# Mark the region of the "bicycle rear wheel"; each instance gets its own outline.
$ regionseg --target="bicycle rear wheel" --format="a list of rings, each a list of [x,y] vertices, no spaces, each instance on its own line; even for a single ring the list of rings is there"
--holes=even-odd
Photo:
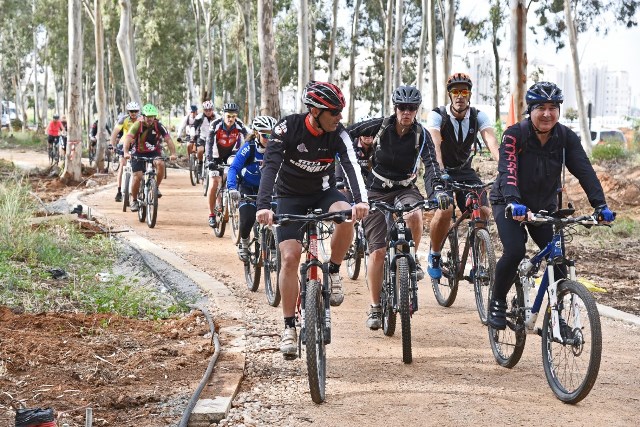
[[[251,231],[251,234],[249,240],[249,246],[248,250],[249,254],[249,258],[244,261],[244,268],[245,278],[248,289],[252,292],[257,291],[260,282],[261,268],[261,250],[259,242],[259,237],[256,232],[257,227],[255,224]]]
[[[265,290],[267,300],[270,306],[276,307],[280,304],[281,297],[279,285],[280,258],[277,241],[274,234],[270,228],[264,230],[265,236],[263,245],[263,260],[264,268]]]
[[[207,197],[210,184],[210,178],[208,173],[206,171],[202,179],[203,189],[203,196]]]
[[[396,281],[399,291],[399,295],[400,299],[399,306],[402,334],[403,362],[406,364],[412,363],[411,322],[411,303],[410,278],[408,262],[406,258],[398,258],[396,264]]]
[[[190,181],[193,187],[197,184],[197,177],[198,173],[197,168],[197,164],[196,155],[192,152],[189,156],[189,167]]]
[[[360,247],[359,240],[357,234],[354,234],[354,239],[349,248],[345,257],[347,267],[348,277],[353,280],[355,280],[358,278],[361,266],[362,258],[362,254],[363,250]]]
[[[326,371],[326,349],[324,333],[325,314],[322,293],[322,287],[320,282],[316,280],[309,280],[306,285],[305,318],[305,339],[308,376],[310,392],[312,399],[315,403],[322,403],[325,399]]]
[[[125,175],[124,179],[123,196],[123,207],[122,212],[126,212],[128,207],[130,206],[130,187],[131,173],[127,172],[123,175]]]
[[[146,221],[149,228],[154,228],[156,223],[158,206],[158,190],[157,183],[155,179],[150,179],[148,185],[148,197],[146,201],[148,207]]]
[[[396,325],[397,314],[394,308],[394,289],[393,284],[389,282],[390,276],[388,269],[388,259],[385,258],[383,281],[380,299],[381,297],[382,321],[383,333],[387,336],[394,336]]]
[[[471,273],[473,280],[475,297],[477,310],[482,324],[486,325],[487,321],[487,311],[489,300],[489,291],[493,285],[496,263],[496,259],[492,241],[487,230],[480,228],[475,231],[473,246],[473,269]]]
[[[431,279],[432,287],[437,301],[441,306],[448,307],[452,305],[456,298],[458,290],[458,277],[457,273],[459,262],[458,241],[456,229],[450,230],[441,249],[441,257],[442,277],[439,279]]]
[[[526,341],[526,335],[524,323],[524,292],[518,277],[512,286],[506,298],[507,306],[506,316],[507,318],[507,326],[505,330],[497,330],[488,325],[488,330],[489,340],[495,360],[500,365],[507,368],[512,368],[518,363],[523,353]]]
[[[599,314],[594,298],[588,290],[580,283],[569,280],[558,284],[558,312],[561,336],[554,337],[551,319],[551,307],[545,311],[542,333],[542,357],[545,374],[550,387],[558,399],[566,403],[574,404],[582,400],[588,395],[596,381],[599,371],[602,349],[602,338]]]
[[[139,222],[144,222],[146,218],[146,212],[147,208],[146,204],[146,200],[144,196],[144,188],[145,184],[144,179],[140,184],[140,188],[138,192],[138,203],[139,207],[138,212],[137,210]]]
[[[95,160],[96,148],[90,141],[89,146],[88,155],[89,165],[91,167],[92,167]]]

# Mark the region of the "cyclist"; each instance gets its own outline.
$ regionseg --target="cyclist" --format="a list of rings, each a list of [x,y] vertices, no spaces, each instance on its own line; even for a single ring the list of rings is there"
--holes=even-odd
[[[434,145],[429,134],[416,119],[422,99],[420,91],[415,86],[399,86],[393,93],[394,114],[384,118],[375,118],[350,126],[348,130],[351,137],[374,136],[372,162],[372,167],[367,184],[370,201],[383,201],[394,205],[399,202],[403,204],[411,204],[424,199],[415,184],[420,159],[431,176],[440,176]],[[370,287],[371,306],[368,313],[367,326],[374,331],[381,327],[380,295],[382,286],[384,262],[386,251],[386,238],[388,227],[384,213],[377,211],[368,216],[363,222],[370,253],[367,274]],[[422,210],[405,214],[406,221],[411,231],[417,250],[422,236]],[[449,201],[438,179],[424,183],[429,192],[433,186],[442,209],[447,209]],[[425,277],[418,263],[418,281]]]
[[[175,146],[168,132],[163,124],[157,119],[158,111],[154,105],[150,104],[145,104],[142,109],[142,113],[143,119],[133,123],[130,128],[124,139],[124,158],[128,160],[131,156],[130,149],[133,149],[133,153],[138,157],[149,158],[153,158],[162,155],[162,145],[163,139],[167,144],[170,151],[170,159],[175,162],[176,156]],[[145,169],[145,161],[142,159],[131,159],[131,168],[133,175],[132,189],[131,194],[137,197],[138,192],[143,173]],[[157,172],[156,176],[158,187],[158,198],[163,197],[159,189],[164,175],[164,161],[160,160],[154,162]],[[130,210],[135,213],[139,208],[139,204],[138,200],[134,200],[131,204]]]
[[[90,144],[91,142],[92,147],[95,147],[97,143],[98,123],[98,119],[96,119],[92,125],[92,126],[89,133]],[[107,133],[107,134],[111,134],[111,131],[108,125],[105,122],[104,129]]]
[[[48,143],[48,151],[50,152],[53,146],[57,141],[60,143],[59,148],[61,159],[64,155],[64,151],[66,150],[66,146],[63,150],[62,146],[63,142],[61,136],[65,129],[65,128],[60,120],[60,116],[58,114],[54,114],[52,119],[49,123],[46,130],[48,137],[47,141]]]
[[[525,255],[526,232],[519,222],[528,218],[531,212],[542,210],[553,212],[559,208],[559,196],[563,183],[561,179],[565,167],[578,179],[594,210],[594,215],[599,222],[609,223],[615,219],[615,213],[608,208],[601,184],[581,144],[579,137],[569,128],[559,123],[560,107],[563,101],[563,93],[555,83],[539,82],[530,87],[526,94],[527,112],[529,117],[509,127],[504,133],[499,152],[498,175],[490,194],[492,209],[499,236],[503,246],[503,253],[496,266],[493,296],[489,306],[488,322],[494,329],[503,330],[506,326],[506,297],[520,262]],[[541,249],[552,239],[552,225],[526,227],[533,240]],[[561,271],[557,271],[556,279],[566,275]],[[508,211],[512,212],[509,218],[504,215]]]
[[[199,170],[202,170],[206,141],[212,123],[217,119],[213,110],[214,106],[212,101],[208,100],[202,103],[203,112],[196,116],[193,125],[194,132],[193,136],[187,145],[188,154],[195,151],[197,153]]]
[[[208,196],[209,210],[209,215],[208,222],[210,227],[216,228],[215,208],[216,204],[220,202],[217,198],[217,190],[223,182],[224,166],[231,155],[237,151],[239,147],[244,143],[244,137],[248,134],[247,130],[241,121],[237,119],[239,108],[237,104],[230,102],[223,105],[223,117],[214,121],[211,125],[206,142],[206,156],[208,163],[209,173],[212,180]]]
[[[470,77],[463,73],[455,73],[448,78],[447,83],[450,104],[433,109],[428,115],[426,127],[435,145],[437,159],[440,167],[452,180],[468,184],[483,184],[471,164],[473,158],[480,146],[477,133],[481,135],[494,160],[498,161],[498,145],[492,124],[487,114],[470,106],[471,89],[473,85]],[[429,228],[431,247],[428,258],[427,272],[431,278],[437,280],[442,277],[440,249],[450,226],[454,206],[450,206],[448,210],[436,210]],[[481,213],[483,219],[489,221],[491,214],[486,197],[483,193]],[[465,210],[465,193],[457,191],[455,202],[461,210]],[[429,175],[429,180],[436,178]],[[453,198],[453,191],[449,194]]]
[[[197,111],[198,109],[196,105],[191,105],[190,109],[190,113],[185,116],[178,129],[177,134],[177,142],[182,144],[182,136],[185,135],[188,137],[190,136],[189,129],[192,129],[198,114]],[[189,140],[189,144],[187,146],[187,154],[190,155],[193,149],[193,146]]]
[[[270,208],[274,185],[277,189],[278,201],[277,213],[306,214],[309,208],[320,208],[324,212],[352,209],[354,221],[364,217],[368,212],[367,195],[362,177],[357,170],[357,162],[351,140],[340,122],[345,104],[344,96],[338,87],[330,83],[311,81],[303,93],[303,102],[308,108],[308,113],[288,115],[275,126],[265,154],[257,204],[257,219],[260,223],[271,225],[273,221],[273,213]],[[285,357],[295,355],[297,350],[297,333],[295,327],[295,312],[298,293],[298,270],[301,253],[302,230],[298,224],[278,226],[277,235],[281,257],[281,267],[279,278],[285,327],[282,337],[280,348]],[[331,244],[332,253],[328,268],[331,285],[330,303],[335,306],[340,305],[344,297],[339,271],[340,265],[353,237],[353,222],[336,224]],[[338,153],[351,186],[356,204],[352,208],[342,193],[336,189],[334,160]]]
[[[238,201],[241,193],[248,194],[257,194],[260,182],[261,173],[260,169],[263,162],[263,156],[272,131],[278,121],[274,118],[266,115],[255,117],[252,123],[253,134],[248,138],[246,143],[240,148],[229,169],[227,180],[227,186],[231,199]],[[249,236],[253,225],[255,221],[256,211],[255,203],[244,203],[239,206],[240,225],[239,223],[240,245],[237,253],[244,262],[248,256]]]
[[[139,104],[133,100],[126,105],[127,114],[120,117],[115,126],[110,138],[110,148],[115,148],[116,153],[120,155],[120,166],[117,172],[117,193],[115,197],[116,202],[122,202],[122,195],[121,190],[123,169],[126,163],[123,151],[123,147],[122,136],[127,134],[132,125],[139,120],[138,116],[140,108]]]

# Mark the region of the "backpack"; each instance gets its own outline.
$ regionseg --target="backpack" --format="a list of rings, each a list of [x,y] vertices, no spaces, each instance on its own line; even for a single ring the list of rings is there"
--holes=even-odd
[[[456,167],[447,167],[446,170],[457,170],[461,169],[470,163],[477,152],[482,150],[482,144],[478,136],[478,110],[474,107],[470,107],[469,126],[470,129],[475,129],[473,145],[473,149],[466,161],[465,161],[460,165]],[[451,122],[450,116],[446,110],[446,106],[440,106],[431,110],[439,114],[442,118],[440,129],[441,136],[443,134],[446,125]],[[469,133],[465,139],[466,143]]]
[[[136,134],[135,137],[136,144],[140,144],[139,137],[142,132],[142,122],[139,123],[141,123],[140,126],[139,126]],[[158,130],[158,120],[155,120],[154,123],[154,129],[157,135],[159,136],[160,134]],[[157,147],[158,143],[156,143],[156,145]],[[146,143],[146,140],[143,142]]]

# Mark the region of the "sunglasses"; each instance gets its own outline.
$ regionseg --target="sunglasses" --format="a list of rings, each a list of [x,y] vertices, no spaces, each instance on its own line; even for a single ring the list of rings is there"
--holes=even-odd
[[[335,117],[341,114],[342,112],[342,110],[340,109],[330,109],[326,110],[330,113],[330,115]]]
[[[238,117],[238,114],[231,114],[227,113],[226,112],[225,117],[230,119],[234,119]]]
[[[129,110],[129,114],[138,114],[139,112],[139,110]]]
[[[414,112],[418,110],[419,106],[420,105],[414,104],[397,104],[396,107],[397,110],[402,111],[409,111]]]
[[[470,95],[471,91],[467,89],[453,89],[448,92],[454,97],[456,97],[461,96],[466,97]]]
[[[260,136],[266,139],[269,139],[271,135],[270,133],[259,133]]]

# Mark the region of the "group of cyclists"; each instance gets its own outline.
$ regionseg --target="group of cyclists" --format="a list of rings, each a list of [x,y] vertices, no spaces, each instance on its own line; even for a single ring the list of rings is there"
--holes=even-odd
[[[496,330],[506,328],[506,298],[519,262],[524,257],[527,232],[519,223],[542,209],[553,213],[559,208],[558,197],[564,167],[578,179],[599,222],[611,223],[616,217],[607,205],[603,190],[577,135],[559,122],[563,93],[555,83],[538,81],[526,93],[527,117],[506,130],[499,145],[488,115],[471,106],[472,80],[466,73],[456,73],[448,78],[446,88],[450,103],[431,109],[425,126],[416,118],[423,102],[420,91],[415,86],[401,85],[392,93],[393,113],[386,117],[366,119],[345,127],[342,123],[345,99],[339,87],[329,82],[309,81],[302,96],[307,112],[285,116],[280,119],[264,115],[255,117],[248,129],[238,118],[240,108],[234,101],[224,104],[221,117],[216,117],[212,101],[203,101],[201,114],[195,104],[178,129],[177,142],[187,142],[187,152],[197,154],[199,170],[207,170],[211,181],[208,226],[216,227],[217,190],[225,181],[230,200],[240,205],[238,256],[246,261],[248,240],[254,222],[272,226],[275,214],[306,214],[311,209],[333,212],[351,210],[352,221],[334,224],[328,265],[331,306],[338,306],[345,300],[340,267],[353,238],[355,221],[362,221],[369,250],[367,277],[371,296],[366,325],[371,330],[380,330],[382,322],[380,301],[388,224],[383,212],[370,209],[370,202],[408,205],[425,199],[435,201],[438,207],[429,226],[430,246],[425,273],[434,281],[442,278],[441,249],[447,234],[455,207],[465,209],[465,194],[450,190],[447,183],[482,184],[471,162],[482,146],[479,136],[498,165],[495,180],[489,195],[482,194],[482,217],[486,222],[493,217],[504,251],[496,265],[494,289],[489,305],[487,323]],[[175,160],[175,147],[168,131],[158,120],[158,109],[150,103],[140,108],[136,101],[126,105],[127,114],[119,120],[111,136],[111,144],[118,147],[124,164],[134,154],[131,164],[134,175],[131,194],[136,195],[144,166],[143,157],[158,156],[165,142]],[[280,260],[279,282],[284,323],[280,349],[286,359],[297,353],[296,306],[298,295],[298,271],[302,250],[302,230],[296,224],[285,224],[276,228]],[[405,213],[406,224],[411,229],[417,252],[423,233],[422,210]],[[552,233],[551,226],[530,227],[528,231],[537,246],[547,245]],[[417,187],[421,162],[426,196]],[[119,167],[116,201],[121,201],[121,171]],[[417,262],[418,281],[425,277],[423,267]],[[163,161],[157,163],[159,185],[162,178]],[[257,196],[254,201],[241,198],[248,194]],[[133,212],[139,207],[135,199],[130,205]],[[271,206],[274,198],[278,203],[274,213]]]

